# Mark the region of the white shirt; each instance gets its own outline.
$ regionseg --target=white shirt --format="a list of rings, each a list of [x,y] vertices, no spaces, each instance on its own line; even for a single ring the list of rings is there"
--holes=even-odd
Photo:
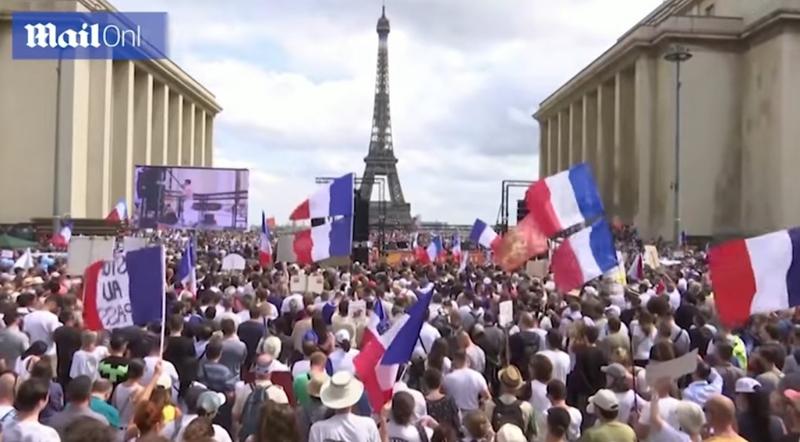
[[[619,403],[619,407],[618,420],[623,423],[627,424],[635,403],[637,410],[641,410],[648,402],[639,396],[632,390],[629,390],[621,393],[615,393]]]
[[[3,440],[11,442],[60,442],[60,438],[56,430],[48,426],[43,425],[35,421],[25,421],[21,422],[15,420],[3,428]]]
[[[686,434],[677,430],[667,423],[665,423],[659,431],[650,430],[648,437],[649,442],[691,442],[691,438]]]
[[[677,289],[676,289],[666,295],[669,297],[669,303],[674,313],[680,306],[681,301],[681,297],[680,294]]]
[[[70,377],[73,378],[84,375],[89,377],[93,380],[96,380],[98,376],[98,370],[97,370],[100,358],[98,359],[95,352],[88,352],[84,350],[79,350],[73,354],[72,364],[70,368]]]
[[[288,296],[282,301],[281,308],[281,313],[284,314],[291,312],[291,306],[293,301],[297,302],[296,303],[296,310],[299,311],[303,309],[303,296],[299,294],[293,294]]]
[[[297,377],[310,371],[310,361],[305,359],[301,360],[295,362],[292,367],[292,378]]]
[[[427,404],[426,400],[424,396],[420,391],[413,389],[409,388],[407,384],[403,381],[399,381],[395,383],[393,389],[393,393],[396,393],[402,391],[409,393],[415,401],[414,416],[415,420],[421,418],[427,415]]]
[[[48,310],[37,310],[25,316],[23,323],[23,331],[29,335],[31,343],[38,341],[44,341],[48,346],[48,354],[55,350],[54,342],[52,336],[54,331],[62,325],[59,321],[57,316]]]
[[[435,340],[441,337],[440,332],[428,322],[424,322],[420,332],[419,339],[415,345],[414,355],[424,357],[429,353]]]
[[[569,406],[568,405],[567,410],[570,416],[570,423],[567,432],[567,440],[571,442],[577,441],[581,435],[582,415],[580,411],[576,408]],[[543,437],[546,437],[547,429],[547,410],[542,414],[536,414],[541,419],[538,423],[538,427],[540,431],[544,431]]]
[[[192,414],[190,415],[186,415],[182,418],[177,418],[165,426],[160,433],[160,435],[172,440],[171,438],[174,432],[176,423],[180,420],[180,428],[174,440],[177,441],[182,441],[184,432],[191,422],[199,416]],[[229,434],[224,428],[217,424],[213,424],[214,440],[218,442],[233,442]]]
[[[443,382],[443,386],[447,394],[453,397],[458,408],[463,411],[471,411],[479,409],[479,395],[483,392],[488,389],[486,381],[482,375],[476,371],[469,368],[460,368],[453,371],[445,376]]]
[[[353,363],[353,358],[359,354],[359,350],[351,349],[347,352],[344,352],[341,348],[337,348],[328,356],[334,373],[340,371],[347,371],[355,375],[355,369]]]
[[[531,387],[532,393],[530,402],[536,414],[542,414],[549,409],[551,405],[550,401],[547,397],[547,389],[546,384],[533,379],[531,382]]]
[[[234,322],[236,329],[243,321],[241,317],[238,314],[231,311],[223,311],[222,313],[217,315],[220,322],[225,319],[230,319]],[[249,311],[248,313],[248,320],[249,318]]]
[[[546,356],[551,362],[553,367],[552,378],[560,380],[566,385],[566,379],[568,374],[571,370],[571,362],[569,354],[560,350],[543,350],[536,353]]]
[[[179,384],[179,377],[176,369],[172,363],[166,360],[162,360],[162,376],[167,375],[170,379],[173,387],[172,389],[173,397],[177,393],[177,389]],[[154,374],[155,366],[157,362],[162,359],[155,356],[147,356],[144,358],[145,368],[143,376],[139,383],[145,386],[149,384]],[[177,399],[175,396],[173,399]]]
[[[390,420],[387,424],[387,429],[389,440],[393,441],[396,440],[401,440],[405,442],[422,442],[419,436],[419,432],[416,426],[412,424],[404,426],[397,424]],[[423,427],[429,441],[433,435],[433,430],[427,427]]]
[[[474,370],[480,373],[484,372],[486,363],[484,351],[480,347],[476,345],[471,345],[473,346],[467,347],[465,351],[469,361],[470,367]]]
[[[674,428],[680,428],[676,411],[681,401],[671,397],[667,397],[665,398],[660,398],[658,403],[660,416],[664,421]],[[650,404],[648,403],[642,407],[642,413],[638,422],[643,425],[649,425],[650,421]]]
[[[309,435],[309,442],[380,442],[381,439],[375,422],[372,418],[359,416],[350,413],[346,414],[338,414],[328,419],[317,422],[311,427]]]
[[[655,337],[657,332],[654,326],[649,335],[645,335],[638,323],[639,322],[635,320],[631,322],[633,341],[638,344],[634,350],[634,360],[649,360],[651,348],[654,344]]]

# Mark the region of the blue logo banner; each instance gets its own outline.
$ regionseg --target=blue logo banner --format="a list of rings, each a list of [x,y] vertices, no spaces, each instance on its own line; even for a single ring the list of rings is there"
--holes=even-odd
[[[168,58],[168,19],[166,13],[156,12],[111,13],[107,12],[12,12],[12,55],[14,59],[26,60],[43,59],[105,59],[126,60],[159,59]]]

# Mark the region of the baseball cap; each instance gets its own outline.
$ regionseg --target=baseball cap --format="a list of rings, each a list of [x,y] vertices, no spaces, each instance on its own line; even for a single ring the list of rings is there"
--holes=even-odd
[[[612,377],[617,378],[624,378],[629,374],[625,367],[619,363],[613,363],[608,365],[601,368],[601,371]]]
[[[761,383],[753,378],[748,377],[744,377],[737,380],[735,384],[735,393],[754,393],[761,389]],[[785,392],[793,391],[795,390],[788,390]]]
[[[600,389],[594,396],[589,397],[589,405],[586,410],[591,413],[595,413],[595,407],[599,408],[606,411],[615,411],[619,409],[619,402],[614,392],[608,389]]]
[[[349,332],[345,329],[341,329],[335,332],[335,339],[336,343],[349,342],[351,338]]]
[[[221,406],[225,404],[226,399],[224,394],[208,390],[200,394],[197,401],[197,407],[198,411],[202,410],[208,415],[215,414]]]

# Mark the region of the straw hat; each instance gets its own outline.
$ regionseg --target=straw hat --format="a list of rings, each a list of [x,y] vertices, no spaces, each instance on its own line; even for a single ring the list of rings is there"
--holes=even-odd
[[[312,374],[307,387],[308,394],[313,397],[319,398],[321,393],[322,388],[326,381],[328,381],[328,377],[326,374],[318,373]]]
[[[515,365],[511,365],[501,370],[498,374],[498,378],[502,385],[512,390],[517,390],[521,388],[524,383],[520,372]]]
[[[363,394],[364,386],[359,380],[355,379],[351,373],[345,371],[341,371],[336,373],[324,383],[321,389],[320,398],[325,406],[334,410],[339,410],[351,407],[357,403]]]

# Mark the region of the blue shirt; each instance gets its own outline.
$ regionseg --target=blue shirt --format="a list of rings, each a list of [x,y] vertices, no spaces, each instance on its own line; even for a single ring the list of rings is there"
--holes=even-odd
[[[90,400],[90,409],[106,418],[111,426],[115,428],[120,428],[120,418],[118,410],[108,403],[97,397],[92,396]]]

